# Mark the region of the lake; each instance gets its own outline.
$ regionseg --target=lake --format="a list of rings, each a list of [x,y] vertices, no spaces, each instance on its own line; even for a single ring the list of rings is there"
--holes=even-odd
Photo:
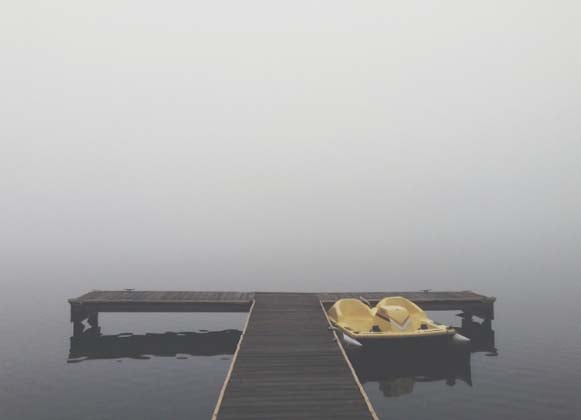
[[[210,417],[245,320],[245,314],[101,314],[102,336],[88,337],[81,341],[73,339],[67,300],[91,289],[91,285],[64,281],[41,287],[25,281],[11,286],[3,292],[0,310],[0,418],[5,420],[84,419],[202,419]],[[491,329],[477,327],[473,330],[475,346],[472,353],[448,353],[429,350],[388,353],[384,359],[360,360],[354,355],[352,361],[375,409],[381,418],[404,417],[418,419],[483,418],[570,419],[578,415],[580,407],[578,396],[581,377],[581,328],[577,321],[581,314],[574,296],[548,286],[521,290],[503,286],[498,283],[480,287],[474,291],[497,296],[496,316]],[[448,312],[429,312],[437,321],[459,325],[461,320]],[[371,281],[368,290],[377,290],[380,283]],[[184,289],[195,289],[184,282],[177,285]],[[106,286],[121,288],[121,283]]]

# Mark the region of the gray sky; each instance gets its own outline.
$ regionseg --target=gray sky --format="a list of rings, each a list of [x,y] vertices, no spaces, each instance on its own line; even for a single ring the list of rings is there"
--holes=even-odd
[[[0,14],[0,142],[1,281],[55,279],[102,287],[242,289],[361,289],[462,287],[481,289],[492,278],[512,288],[547,278],[574,284],[581,273],[579,250],[581,246],[581,4],[577,1],[412,1],[390,2],[334,1],[244,2],[74,1],[7,1]]]

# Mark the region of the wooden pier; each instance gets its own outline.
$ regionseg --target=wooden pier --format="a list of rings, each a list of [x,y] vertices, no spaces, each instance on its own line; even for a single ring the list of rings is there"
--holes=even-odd
[[[248,317],[215,409],[213,419],[377,419],[376,415],[334,331],[330,329],[324,310],[338,299],[348,297],[361,297],[373,304],[385,296],[405,296],[427,310],[462,310],[464,322],[470,322],[474,314],[489,323],[494,317],[494,299],[468,291],[456,292],[362,292],[340,293],[269,293],[213,292],[158,292],[126,290],[122,291],[94,291],[69,301],[71,306],[71,320],[74,324],[74,336],[82,333],[85,320],[93,329],[98,327],[98,312],[249,312]]]
[[[335,342],[333,332],[328,330],[329,325],[316,295],[310,294],[279,294],[257,293],[252,311],[229,375],[226,380],[214,414],[215,419],[361,419],[371,419],[375,418],[366,397],[340,348]]]

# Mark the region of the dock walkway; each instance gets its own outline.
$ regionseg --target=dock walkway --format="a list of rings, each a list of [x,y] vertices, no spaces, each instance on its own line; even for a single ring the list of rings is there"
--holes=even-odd
[[[249,316],[248,323],[233,363],[233,368],[225,383],[223,392],[217,406],[214,418],[222,420],[235,419],[374,419],[364,394],[341,349],[334,340],[334,333],[328,330],[328,323],[317,296],[312,294],[282,294],[256,293],[254,306]]]

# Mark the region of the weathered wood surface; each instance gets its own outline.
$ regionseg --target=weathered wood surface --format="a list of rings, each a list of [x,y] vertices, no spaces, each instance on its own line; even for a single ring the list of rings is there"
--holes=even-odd
[[[254,306],[252,311],[231,371],[216,410],[215,418],[222,420],[234,419],[243,420],[270,419],[374,419],[373,415],[358,384],[332,332],[328,330],[328,323],[316,294],[268,293],[256,293]]]
[[[254,298],[255,292],[241,292],[223,291],[219,292],[203,291],[137,291],[133,290],[111,291],[102,291],[96,290],[68,301],[72,303],[84,304],[89,303],[182,303],[215,302],[251,302]],[[493,298],[469,291],[422,291],[412,292],[408,291],[394,292],[385,291],[381,292],[351,292],[311,293],[324,302],[333,302],[342,298],[356,298],[363,297],[373,303],[387,296],[403,296],[419,304],[440,303],[458,304],[465,303],[482,303],[487,304],[495,302]],[[294,293],[275,293],[279,295],[292,294]]]
[[[185,291],[143,291],[125,290],[123,291],[93,291],[74,299],[70,299],[71,309],[71,320],[85,319],[91,312],[247,312],[251,305],[255,294],[244,292],[215,292],[205,291],[201,292]]]
[[[70,299],[71,307],[77,318],[85,318],[92,312],[248,312],[256,293],[223,291],[219,292],[201,291],[144,291],[124,290],[122,291],[93,291],[74,299]],[[330,307],[336,300],[349,297],[356,298],[363,297],[373,304],[385,296],[403,296],[413,301],[426,310],[459,310],[488,319],[494,319],[493,303],[495,299],[469,291],[404,292],[355,292],[311,293],[322,301],[326,308]],[[277,293],[277,295],[284,295],[293,293]]]
[[[184,302],[227,302],[252,301],[254,297],[254,293],[242,292],[234,292],[192,291],[146,291],[126,290],[116,291],[94,290],[77,298],[68,300],[72,303],[103,303],[126,302],[140,302],[153,303],[164,302],[162,303],[173,302],[177,303]]]

